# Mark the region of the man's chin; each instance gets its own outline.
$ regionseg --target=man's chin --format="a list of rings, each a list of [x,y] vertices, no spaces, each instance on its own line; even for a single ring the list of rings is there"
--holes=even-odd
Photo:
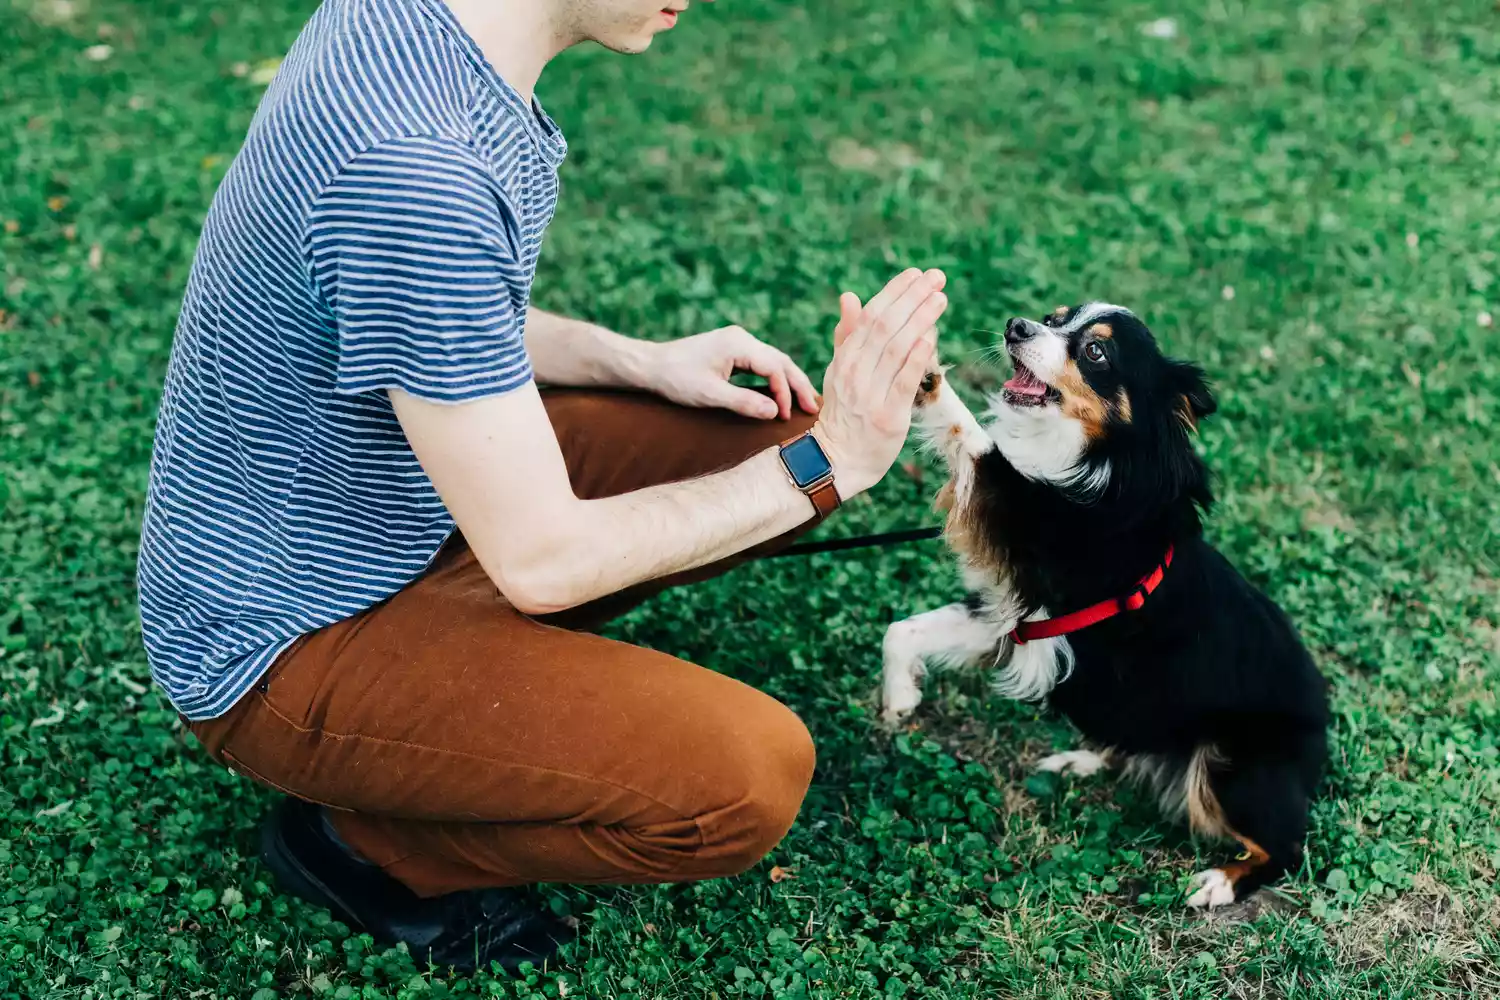
[[[612,36],[608,38],[594,38],[596,42],[607,49],[618,54],[629,55],[642,54],[650,48],[655,38],[655,32],[643,31],[634,35],[626,35]]]

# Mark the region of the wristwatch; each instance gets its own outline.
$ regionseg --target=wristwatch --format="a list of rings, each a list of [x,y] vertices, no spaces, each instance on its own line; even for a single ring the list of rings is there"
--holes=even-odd
[[[779,451],[781,460],[793,484],[811,500],[818,518],[824,518],[837,509],[841,502],[834,480],[834,469],[817,440],[809,430],[781,444]]]

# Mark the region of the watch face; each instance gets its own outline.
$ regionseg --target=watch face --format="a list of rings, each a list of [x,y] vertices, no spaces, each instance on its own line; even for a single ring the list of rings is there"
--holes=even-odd
[[[810,436],[804,436],[782,448],[782,458],[793,480],[799,488],[805,488],[828,476],[832,471],[831,465],[816,440]]]

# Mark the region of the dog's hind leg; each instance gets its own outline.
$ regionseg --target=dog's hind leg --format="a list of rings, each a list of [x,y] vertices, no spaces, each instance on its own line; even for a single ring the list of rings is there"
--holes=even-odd
[[[972,603],[959,602],[894,623],[888,627],[883,644],[882,716],[889,723],[894,723],[912,712],[922,702],[921,682],[929,665],[964,666],[997,659],[1005,642],[1006,632],[998,625],[981,617]]]
[[[1191,908],[1214,907],[1245,898],[1261,887],[1282,877],[1301,863],[1303,841],[1307,830],[1310,796],[1297,763],[1288,759],[1240,761],[1233,759],[1213,762],[1209,767],[1206,787],[1188,791],[1199,799],[1189,803],[1189,813],[1198,832],[1211,833],[1237,840],[1243,850],[1235,860],[1196,874],[1186,903]],[[1207,822],[1199,819],[1206,812]]]

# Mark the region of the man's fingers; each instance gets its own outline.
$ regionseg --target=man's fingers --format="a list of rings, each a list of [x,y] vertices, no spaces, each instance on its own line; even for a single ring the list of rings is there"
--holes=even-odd
[[[861,326],[870,329],[869,339],[860,345],[865,351],[864,369],[883,386],[892,378],[908,352],[911,340],[921,328],[911,330],[913,317],[919,308],[938,299],[946,277],[941,271],[933,269],[923,273],[899,296],[888,304],[881,313],[874,313],[867,305]]]
[[[869,347],[879,348],[900,325],[892,325],[886,315],[894,302],[922,281],[922,271],[916,268],[909,268],[893,278],[865,304],[858,320],[853,326],[851,337],[851,352],[861,354]]]
[[[942,271],[933,269],[923,273],[918,281],[914,282],[883,311],[887,327],[892,335],[896,334],[911,322],[918,309],[938,296],[946,281],[946,277]]]
[[[747,417],[765,420],[774,419],[778,414],[778,404],[770,397],[759,391],[734,385],[726,382],[718,395],[717,405]]]
[[[748,370],[767,379],[769,388],[777,410],[782,419],[790,418],[792,403],[792,391],[785,370],[792,362],[782,352],[746,334],[746,348],[735,362],[735,368]]]
[[[910,407],[923,378],[927,371],[936,352],[936,338],[934,329],[931,336],[925,335],[918,338],[913,345],[901,368],[893,379],[887,401],[887,405]]]
[[[949,303],[948,296],[939,290],[918,306],[909,319],[906,326],[917,331],[922,335],[926,335],[934,329],[937,322],[945,312]]]
[[[788,380],[783,370],[778,369],[772,371],[768,378],[769,387],[776,406],[779,417],[783,420],[789,419],[792,407],[792,395]]]
[[[934,292],[916,305],[903,325],[876,356],[871,377],[877,386],[888,386],[904,365],[916,342],[924,337],[935,341],[934,325],[947,308],[948,301],[946,295],[941,292]]]
[[[839,298],[840,312],[840,318],[834,332],[834,346],[835,352],[846,341],[857,325],[862,309],[860,301],[857,295],[851,292],[843,292]]]
[[[856,347],[863,351],[865,342],[878,328],[883,331],[886,340],[899,329],[910,309],[895,314],[891,314],[892,307],[905,296],[916,295],[918,299],[936,289],[941,289],[947,278],[941,271],[934,269],[924,272],[916,268],[909,268],[893,278],[865,304],[857,322],[850,322],[847,313],[848,305],[841,297],[841,325],[845,325],[857,341]]]
[[[902,295],[922,276],[923,272],[917,268],[908,268],[890,280],[866,305],[866,309],[872,314],[878,313]]]
[[[793,362],[788,359],[786,363],[786,376],[801,409],[808,414],[815,414],[819,412],[820,404],[817,393],[809,377]]]

